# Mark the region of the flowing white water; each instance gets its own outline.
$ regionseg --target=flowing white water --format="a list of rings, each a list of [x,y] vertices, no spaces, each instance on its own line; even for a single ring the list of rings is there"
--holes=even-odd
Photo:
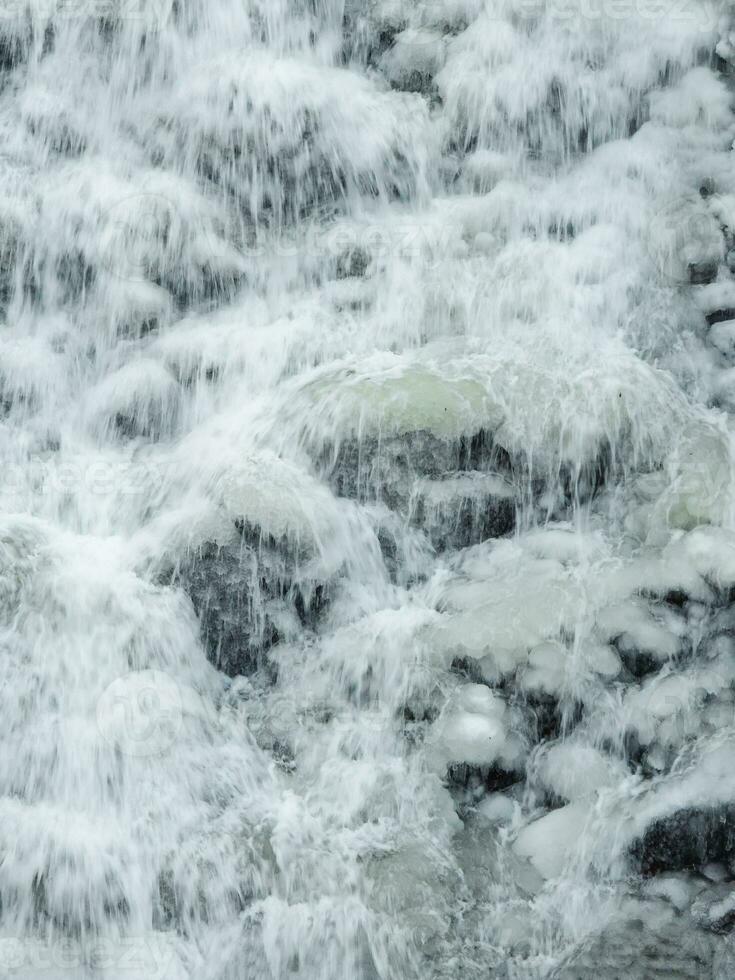
[[[735,25],[724,2],[667,0],[0,0],[0,618],[0,976],[80,980],[393,980],[735,977],[729,931],[735,922],[735,497],[732,413],[735,409],[735,192],[733,88]]]

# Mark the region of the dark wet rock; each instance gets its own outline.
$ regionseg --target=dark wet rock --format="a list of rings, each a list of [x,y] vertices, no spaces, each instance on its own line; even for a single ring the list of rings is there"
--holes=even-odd
[[[458,474],[452,477],[436,481],[422,481],[414,493],[411,510],[411,521],[424,528],[434,548],[441,551],[451,548],[465,548],[491,538],[501,537],[513,531],[516,519],[516,506],[513,490],[502,478],[489,475],[484,479],[479,473],[474,480],[472,474]]]
[[[441,4],[415,5],[413,10],[406,4],[366,4],[360,0],[346,0],[343,22],[343,58],[345,62],[356,61],[374,68],[385,68],[385,62],[396,49],[406,48],[406,54],[401,53],[398,64],[402,70],[388,72],[390,83],[400,90],[426,93],[443,63],[443,45],[466,29],[471,19],[461,5],[450,5],[445,9]],[[441,58],[434,49],[441,52]]]
[[[650,653],[639,649],[633,644],[628,642],[625,636],[621,636],[612,643],[619,653],[624,666],[633,679],[640,679],[656,672],[661,669],[661,660]]]
[[[449,766],[447,772],[447,780],[451,788],[455,791],[460,790],[472,796],[483,795],[487,792],[497,792],[507,789],[517,783],[522,778],[517,771],[504,769],[495,765],[489,766],[480,766],[463,763],[456,763]]]
[[[3,228],[0,232],[0,313],[5,313],[12,300],[15,289],[15,273],[17,257],[19,251],[17,229]]]
[[[150,159],[156,164],[174,165],[183,155],[192,161],[200,182],[220,197],[226,194],[238,216],[235,237],[251,235],[268,228],[280,231],[315,214],[325,218],[343,210],[343,203],[352,193],[389,199],[410,200],[423,186],[423,163],[414,141],[421,138],[429,117],[420,99],[375,89],[353,72],[304,62],[298,72],[284,59],[253,49],[248,54],[251,70],[239,59],[216,73],[228,72],[228,113],[213,121],[210,111],[221,85],[203,66],[193,74],[201,83],[193,87],[184,112],[176,96],[152,121]],[[382,154],[355,154],[351,136],[344,134],[344,142],[333,139],[335,127],[353,125],[373,128],[383,150]],[[273,87],[262,91],[256,80],[260,71],[274,77]],[[401,125],[383,115],[383,106],[401,112]],[[319,86],[325,98],[314,99],[312,87]],[[278,90],[282,95],[268,98]]]
[[[537,743],[558,738],[561,733],[561,720],[556,699],[550,696],[540,694],[527,699],[532,725],[532,729]]]
[[[87,259],[81,250],[77,249],[63,254],[57,259],[55,273],[61,288],[64,302],[76,303],[86,294],[90,292],[95,282],[97,273],[96,269]]]
[[[415,734],[411,726],[431,724],[439,717],[439,710],[435,705],[421,699],[414,699],[409,703],[405,704],[402,709],[402,721],[404,725],[404,735],[408,738],[412,738]]]
[[[122,440],[133,440],[139,438],[149,439],[155,441],[170,433],[171,425],[166,426],[163,419],[159,415],[152,413],[144,415],[140,414],[136,416],[123,413],[116,413],[112,421],[115,434]]]
[[[390,11],[385,17],[376,16],[377,11],[366,10],[365,5],[357,0],[347,0],[344,7],[343,26],[344,47],[343,56],[345,63],[356,61],[374,66],[385,52],[389,50],[399,32],[407,26],[406,18],[397,11]]]
[[[220,268],[214,263],[206,261],[197,265],[176,263],[167,270],[149,269],[151,281],[169,292],[180,309],[203,308],[214,307],[232,300],[245,281],[245,274],[240,268]]]
[[[405,509],[417,478],[426,476],[438,478],[442,473],[455,469],[458,461],[455,444],[441,440],[425,430],[382,441],[375,437],[343,443],[333,461],[328,453],[327,476],[338,495],[363,501],[381,500],[391,509]]]
[[[705,315],[706,322],[711,326],[717,323],[735,319],[735,308],[729,307],[724,307],[722,308],[713,310]]]
[[[260,579],[256,554],[249,549],[239,554],[209,543],[189,555],[180,565],[176,577],[176,584],[182,586],[190,597],[200,622],[203,642],[209,658],[213,664],[230,676],[251,673],[267,664],[264,653],[278,638],[277,631],[261,607],[259,591]]]
[[[417,69],[413,69],[402,74],[391,80],[392,86],[400,91],[419,93],[427,95],[432,93],[433,85],[433,72],[427,72]]]
[[[154,927],[158,929],[170,929],[175,926],[177,914],[177,903],[174,878],[173,873],[169,868],[159,874],[157,886],[157,893],[154,897],[153,906]]]
[[[632,857],[642,874],[651,875],[666,871],[675,871],[699,868],[711,862],[730,862],[735,855],[735,805],[723,805],[709,808],[688,808],[654,822],[632,848]]]
[[[608,443],[600,446],[597,452],[591,459],[587,460],[579,467],[562,466],[559,475],[559,485],[567,504],[582,503],[592,500],[598,493],[615,480],[618,475],[619,467],[612,448]],[[542,490],[540,485],[537,489]]]
[[[355,247],[343,253],[338,256],[337,261],[336,275],[337,279],[354,278],[364,277],[369,269],[371,262],[371,257],[369,253],[366,249],[359,247]]]
[[[139,386],[135,373],[136,364],[122,369],[107,387],[101,386],[90,400],[89,414],[97,431],[122,441],[142,439],[156,441],[169,437],[174,433],[180,418],[181,394],[179,386],[170,373],[159,370],[156,365]],[[158,387],[156,391],[146,390],[146,382]]]
[[[685,591],[678,589],[668,591],[662,598],[662,601],[668,605],[673,606],[679,609],[684,609],[689,601],[690,597]]]
[[[228,676],[245,675],[260,671],[275,675],[275,669],[267,655],[269,649],[294,630],[313,629],[326,599],[325,587],[318,583],[294,582],[295,569],[292,561],[274,547],[251,541],[232,546],[222,547],[210,542],[188,553],[178,566],[172,580],[189,595],[200,622],[202,639],[210,661]]]
[[[562,703],[553,695],[540,691],[523,694],[520,704],[528,721],[527,725],[530,741],[534,744],[557,739],[574,728],[582,718],[583,706],[580,702]]]
[[[383,561],[392,582],[406,588],[426,579],[427,560],[431,558],[431,547],[425,536],[416,528],[407,526],[402,517],[384,508],[380,508],[381,513],[376,517],[374,527],[376,538],[382,555]]]
[[[714,261],[703,261],[701,262],[691,263],[688,267],[689,280],[691,284],[698,285],[707,284],[712,282],[716,279],[718,270],[718,262]]]
[[[59,877],[63,880],[69,856],[61,854],[52,858],[49,866],[35,872],[30,882],[30,896],[32,900],[32,920],[35,927],[46,933],[53,931],[67,939],[79,939],[99,929],[103,922],[124,924],[130,914],[129,902],[124,892],[123,883],[110,871],[104,876],[108,892],[102,903],[98,903],[91,888],[80,902],[66,889],[58,885]],[[17,902],[20,896],[15,889],[3,889],[1,896],[4,906]]]
[[[33,31],[30,16],[16,13],[8,16],[7,10],[0,18],[0,72],[6,72],[11,71],[24,63],[33,40]]]
[[[480,665],[476,659],[468,656],[456,657],[452,660],[449,671],[462,677],[467,681],[474,684],[480,684],[485,683],[484,676]]]
[[[328,452],[324,454],[322,469],[337,494],[369,503],[378,502],[402,517],[407,526],[423,529],[436,551],[464,547],[510,533],[515,526],[516,510],[507,454],[484,433],[455,441],[441,439],[427,431],[421,430],[385,440],[374,438],[346,442],[335,455]],[[390,546],[390,534],[385,542]]]

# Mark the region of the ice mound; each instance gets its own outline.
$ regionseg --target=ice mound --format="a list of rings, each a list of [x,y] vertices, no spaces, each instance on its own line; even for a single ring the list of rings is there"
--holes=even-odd
[[[581,597],[581,586],[573,570],[566,569],[561,562],[548,558],[536,558],[524,552],[522,546],[512,540],[478,546],[471,551],[454,577],[436,583],[435,601],[446,616],[443,626],[437,633],[437,643],[458,656],[469,656],[479,660],[490,681],[527,663],[530,651],[549,640],[556,639],[564,630],[572,631],[577,620]],[[529,588],[534,596],[534,603],[530,607],[527,599]],[[557,662],[554,670],[564,667]]]
[[[599,470],[655,465],[671,450],[674,418],[681,417],[685,407],[665,379],[635,358],[618,351],[596,364],[581,363],[570,373],[568,356],[562,373],[562,350],[515,347],[511,338],[497,355],[477,352],[451,357],[452,348],[430,345],[415,354],[377,355],[366,361],[322,370],[298,392],[287,412],[297,405],[305,443],[316,453],[331,448],[335,464],[339,466],[339,446],[357,443],[349,452],[368,475],[373,460],[394,437],[422,438],[425,433],[438,443],[457,443],[485,433],[487,442],[532,479],[545,479],[553,485],[566,473],[572,488],[594,487]],[[656,403],[657,426],[640,427],[640,419],[649,415],[639,404],[641,397]],[[575,407],[584,403],[584,414]]]
[[[441,440],[470,436],[483,428],[495,428],[502,418],[491,401],[480,371],[475,366],[457,361],[441,367],[427,358],[395,355],[378,355],[365,364],[325,370],[301,390],[301,397],[312,409],[315,417],[309,417],[306,435],[317,439],[316,428],[320,424],[320,432],[333,433],[334,441],[361,436],[394,436],[424,431]]]
[[[540,781],[545,788],[559,798],[570,802],[592,796],[600,789],[617,785],[629,774],[626,766],[621,760],[612,757],[589,745],[571,740],[558,742],[541,751],[540,757],[535,761]]]
[[[652,516],[655,522],[662,518],[668,525],[691,531],[699,525],[729,521],[731,489],[733,478],[732,437],[725,427],[715,421],[696,420],[684,428],[681,438],[667,460],[670,482],[654,505]]]
[[[514,849],[518,855],[529,860],[540,874],[545,878],[554,878],[560,875],[575,853],[577,844],[585,829],[589,815],[588,804],[576,802],[553,811],[528,825],[518,836],[514,844]]]
[[[458,689],[456,701],[446,708],[442,718],[436,723],[433,733],[435,740],[435,752],[444,764],[463,763],[471,766],[490,767],[497,764],[506,769],[516,768],[522,756],[522,745],[507,732],[505,719],[507,712],[507,707],[503,700],[483,685],[468,684]]]

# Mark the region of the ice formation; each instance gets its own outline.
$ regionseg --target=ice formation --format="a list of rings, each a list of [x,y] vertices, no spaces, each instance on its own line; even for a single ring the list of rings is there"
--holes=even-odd
[[[725,2],[502,0],[19,0],[0,9],[0,702],[4,731],[0,768],[0,976],[81,980],[481,980],[650,980],[654,977],[730,980],[735,974],[735,453],[735,23]]]

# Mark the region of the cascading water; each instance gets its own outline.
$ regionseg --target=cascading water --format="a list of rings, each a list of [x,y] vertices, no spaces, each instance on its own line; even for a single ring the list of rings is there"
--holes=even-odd
[[[404,980],[733,978],[735,973],[735,617],[735,493],[731,412],[735,412],[734,26],[724,3],[669,0],[3,0],[0,10],[0,451],[0,706],[0,976],[57,980]]]

